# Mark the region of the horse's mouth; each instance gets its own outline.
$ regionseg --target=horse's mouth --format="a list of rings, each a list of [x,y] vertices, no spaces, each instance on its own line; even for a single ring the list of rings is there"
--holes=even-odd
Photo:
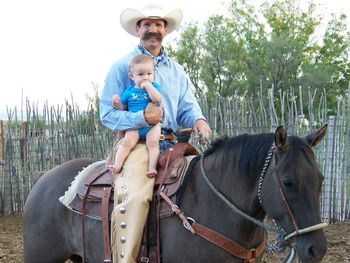
[[[325,254],[327,249],[326,242],[320,242],[319,245],[313,244],[312,240],[316,240],[316,243],[319,238],[324,238],[324,234],[318,238],[314,237],[312,233],[304,235],[296,236],[292,238],[286,240],[285,237],[289,236],[285,230],[274,220],[272,220],[277,230],[277,234],[275,242],[272,244],[267,244],[267,250],[271,253],[280,253],[286,250],[287,246],[290,250],[287,256],[283,259],[282,263],[317,263],[321,262]],[[312,238],[310,242],[310,237]]]

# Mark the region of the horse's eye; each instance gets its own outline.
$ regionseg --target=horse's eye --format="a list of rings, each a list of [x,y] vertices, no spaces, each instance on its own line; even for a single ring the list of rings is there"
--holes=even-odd
[[[293,185],[292,179],[290,178],[285,178],[283,181],[284,186],[287,187],[292,187]]]

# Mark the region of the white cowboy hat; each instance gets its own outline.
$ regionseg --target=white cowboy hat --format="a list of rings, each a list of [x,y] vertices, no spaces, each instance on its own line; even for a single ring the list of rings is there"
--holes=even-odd
[[[123,28],[129,33],[134,36],[138,37],[136,27],[137,22],[143,19],[162,19],[167,21],[168,33],[170,33],[176,29],[180,25],[183,15],[182,11],[180,9],[176,9],[172,11],[167,13],[163,8],[157,5],[148,5],[139,11],[135,9],[131,8],[126,9],[121,13],[120,18],[120,22]]]

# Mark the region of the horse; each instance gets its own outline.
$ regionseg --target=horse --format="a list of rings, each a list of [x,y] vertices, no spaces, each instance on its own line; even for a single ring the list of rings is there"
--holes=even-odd
[[[304,138],[288,135],[284,127],[278,127],[274,133],[244,134],[231,138],[227,137],[216,139],[204,153],[194,159],[178,194],[177,205],[192,224],[196,222],[236,242],[254,253],[259,244],[263,244],[266,237],[263,220],[267,215],[283,230],[284,236],[295,242],[295,247],[300,261],[309,263],[320,262],[327,251],[327,244],[320,218],[319,201],[323,177],[317,165],[314,153],[311,148],[318,144],[326,134],[327,125],[317,131],[308,135]],[[26,201],[24,212],[24,263],[52,263],[64,262],[69,259],[74,262],[82,262],[83,244],[81,237],[81,216],[71,211],[61,204],[58,199],[62,196],[78,172],[94,161],[90,159],[75,159],[67,162],[45,173],[33,187]],[[175,215],[161,219],[160,226],[161,254],[163,263],[196,262],[248,262],[230,253],[196,234],[191,233]],[[86,218],[85,227],[86,236],[85,247],[87,262],[103,262],[104,256],[101,222],[90,218]],[[259,254],[252,262],[261,262],[263,254]]]

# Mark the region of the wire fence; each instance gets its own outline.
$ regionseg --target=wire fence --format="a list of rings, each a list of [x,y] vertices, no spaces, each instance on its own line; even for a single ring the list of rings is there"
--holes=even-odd
[[[350,188],[348,151],[349,145],[349,120],[350,116],[349,103],[350,98],[338,97],[338,108],[336,116],[328,116],[328,112],[325,93],[316,94],[299,89],[296,93],[293,89],[286,93],[276,92],[272,87],[268,93],[268,97],[264,98],[261,91],[256,94],[235,94],[230,98],[217,97],[215,103],[209,107],[205,98],[199,98],[199,102],[214,132],[214,136],[234,136],[244,133],[274,132],[278,126],[282,125],[288,129],[288,134],[304,136],[318,129],[327,123],[329,127],[327,136],[320,145],[314,149],[317,157],[320,168],[325,177],[321,199],[321,217],[329,222],[335,222],[348,220],[350,216],[350,203],[349,192]],[[101,125],[96,108],[92,102],[87,110],[81,111],[73,101],[51,107],[46,103],[40,109],[36,103],[26,102],[25,110],[8,109],[8,121],[0,121],[0,214],[9,213],[21,213],[26,199],[34,183],[41,174],[57,165],[69,160],[82,157],[93,158],[98,160],[105,158],[112,144],[115,134]],[[318,102],[316,107],[314,103],[316,98]]]

